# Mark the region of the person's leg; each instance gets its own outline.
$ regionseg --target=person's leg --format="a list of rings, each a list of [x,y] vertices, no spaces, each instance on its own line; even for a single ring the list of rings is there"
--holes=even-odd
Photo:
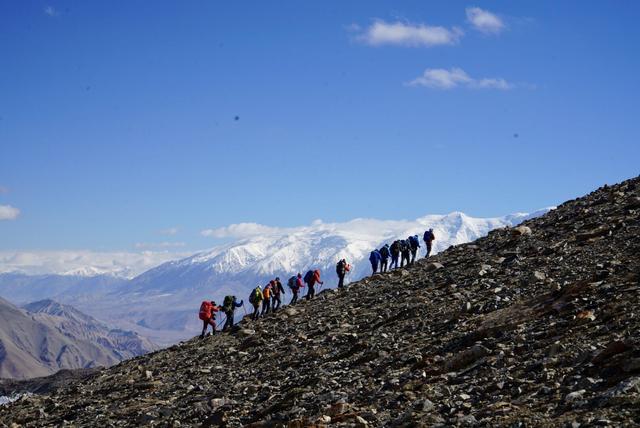
[[[225,330],[228,328],[233,328],[234,314],[234,312],[233,311],[230,311],[226,312],[226,320],[223,330]]]
[[[206,332],[206,331],[208,324],[206,320],[203,320],[203,326],[202,331],[200,337],[203,338]]]
[[[428,244],[427,245],[427,253],[426,257],[429,257],[432,249],[432,245],[430,243]]]
[[[259,304],[253,304],[254,311],[252,317],[253,320],[257,320],[259,315]]]
[[[298,294],[297,290],[292,290],[292,298],[290,302],[290,305],[292,305],[296,303],[298,298]]]

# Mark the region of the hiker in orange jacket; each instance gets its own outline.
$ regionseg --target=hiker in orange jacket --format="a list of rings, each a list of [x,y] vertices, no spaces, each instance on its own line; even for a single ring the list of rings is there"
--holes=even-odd
[[[271,299],[273,291],[273,289],[272,289],[274,281],[273,280],[265,286],[263,290],[263,294],[262,309],[261,316],[265,316],[264,315],[269,313],[271,308]]]
[[[199,313],[199,317],[203,322],[203,327],[202,332],[200,336],[201,339],[205,337],[206,330],[210,324],[213,330],[212,334],[215,334],[216,329],[215,316],[215,312],[218,312],[220,308],[216,305],[215,301],[202,301]]]

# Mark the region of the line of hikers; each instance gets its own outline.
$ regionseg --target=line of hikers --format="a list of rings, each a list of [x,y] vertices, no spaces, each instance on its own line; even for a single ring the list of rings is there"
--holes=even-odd
[[[286,292],[278,276],[263,287],[258,286],[252,290],[249,297],[249,301],[253,307],[252,319],[255,320],[279,309],[282,303],[282,297]],[[217,306],[215,301],[203,301],[200,308],[199,317],[203,322],[203,328],[200,337],[203,338],[210,325],[214,333],[216,332],[215,313],[220,311],[224,312],[226,319],[223,330],[233,327],[235,309],[244,305],[244,300],[238,302],[236,296],[226,296],[221,306]],[[315,284],[324,284],[320,277],[320,270],[308,270],[304,277],[299,273],[288,280],[287,284],[291,291],[292,297],[290,304],[296,304],[300,289],[306,287],[308,291],[305,297],[308,301],[315,296]],[[343,287],[344,276],[350,267],[343,258],[338,264],[337,272],[340,279],[339,286]]]
[[[413,235],[404,240],[396,240],[390,246],[386,244],[379,250],[371,251],[369,259],[374,274],[378,273],[378,268],[380,264],[380,273],[387,272],[388,259],[391,258],[389,269],[398,268],[398,259],[401,258],[400,268],[404,267],[405,263],[409,266],[414,263],[420,246],[418,235]],[[278,276],[263,287],[258,286],[250,292],[249,301],[253,307],[252,320],[256,320],[260,317],[276,311],[280,308],[285,290]],[[238,302],[235,296],[228,295],[224,298],[223,305],[217,306],[215,301],[202,301],[198,317],[203,321],[203,328],[200,338],[204,337],[209,325],[215,334],[216,329],[215,313],[221,311],[225,314],[226,320],[222,330],[233,327],[235,309],[244,305],[244,300]],[[315,284],[325,285],[320,276],[320,270],[308,270],[304,277],[299,273],[289,278],[287,284],[292,294],[290,304],[295,304],[298,300],[300,289],[307,287],[305,299],[309,300],[315,296]],[[351,265],[344,259],[340,259],[336,265],[336,273],[338,277],[338,288],[343,288],[346,274],[351,270]],[[425,257],[429,257],[432,249],[432,242],[436,239],[432,228],[424,232],[423,239],[425,243],[427,252]]]
[[[385,244],[381,249],[375,249],[370,253],[369,260],[371,264],[373,274],[386,272],[389,270],[400,267],[401,269],[406,264],[408,267],[414,263],[417,255],[418,249],[421,248],[418,235],[414,235],[402,240],[395,240],[391,245]],[[430,256],[432,248],[432,244],[435,238],[432,228],[424,232],[423,237],[427,251],[425,258]],[[390,266],[388,266],[388,259],[391,258]],[[400,258],[400,266],[397,265]]]

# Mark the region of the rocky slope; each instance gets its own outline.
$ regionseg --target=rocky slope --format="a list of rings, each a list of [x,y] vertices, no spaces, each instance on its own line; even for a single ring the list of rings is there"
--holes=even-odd
[[[84,425],[125,426],[311,426],[431,426],[435,425],[530,426],[632,425],[640,423],[640,219],[640,178],[603,188],[583,198],[567,202],[545,216],[525,222],[521,227],[500,229],[471,244],[455,246],[408,269],[364,279],[343,290],[322,292],[314,301],[302,303],[255,322],[243,321],[234,333],[185,342],[172,348],[130,360],[62,388],[52,395],[27,397],[0,408],[0,423],[34,426]]]
[[[157,348],[147,340],[134,333],[110,328],[98,321],[68,306],[51,301],[41,301],[27,306],[27,312],[0,298],[0,377],[21,379],[51,374],[61,369],[70,368],[86,368],[100,366],[109,366]]]

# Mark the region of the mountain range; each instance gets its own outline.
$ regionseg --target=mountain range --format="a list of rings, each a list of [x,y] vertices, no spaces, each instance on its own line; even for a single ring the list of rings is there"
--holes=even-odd
[[[138,355],[144,354],[158,348],[153,343],[133,332],[110,327],[68,305],[64,305],[51,300],[44,300],[32,303],[20,308],[0,298],[0,373],[0,377],[20,379],[48,375],[65,368],[89,368],[99,366],[109,366]]]
[[[112,275],[83,276],[79,275],[51,275],[31,276],[20,274],[0,274],[0,293],[18,303],[23,303],[37,299],[52,298],[72,305],[98,318],[128,330],[134,330],[160,344],[168,345],[192,336],[200,328],[196,313],[200,302],[204,299],[221,301],[228,293],[244,299],[252,288],[278,276],[285,282],[289,276],[311,269],[320,269],[328,289],[336,284],[335,263],[344,257],[354,266],[347,280],[355,281],[371,273],[368,258],[370,251],[394,240],[416,234],[421,235],[428,228],[433,228],[435,234],[434,253],[478,238],[497,228],[513,226],[527,219],[543,214],[546,209],[532,214],[519,213],[498,218],[475,218],[457,211],[446,215],[427,215],[411,221],[399,220],[357,219],[342,223],[324,223],[319,220],[308,226],[287,228],[260,227],[254,234],[180,260],[163,263],[130,280]]]

